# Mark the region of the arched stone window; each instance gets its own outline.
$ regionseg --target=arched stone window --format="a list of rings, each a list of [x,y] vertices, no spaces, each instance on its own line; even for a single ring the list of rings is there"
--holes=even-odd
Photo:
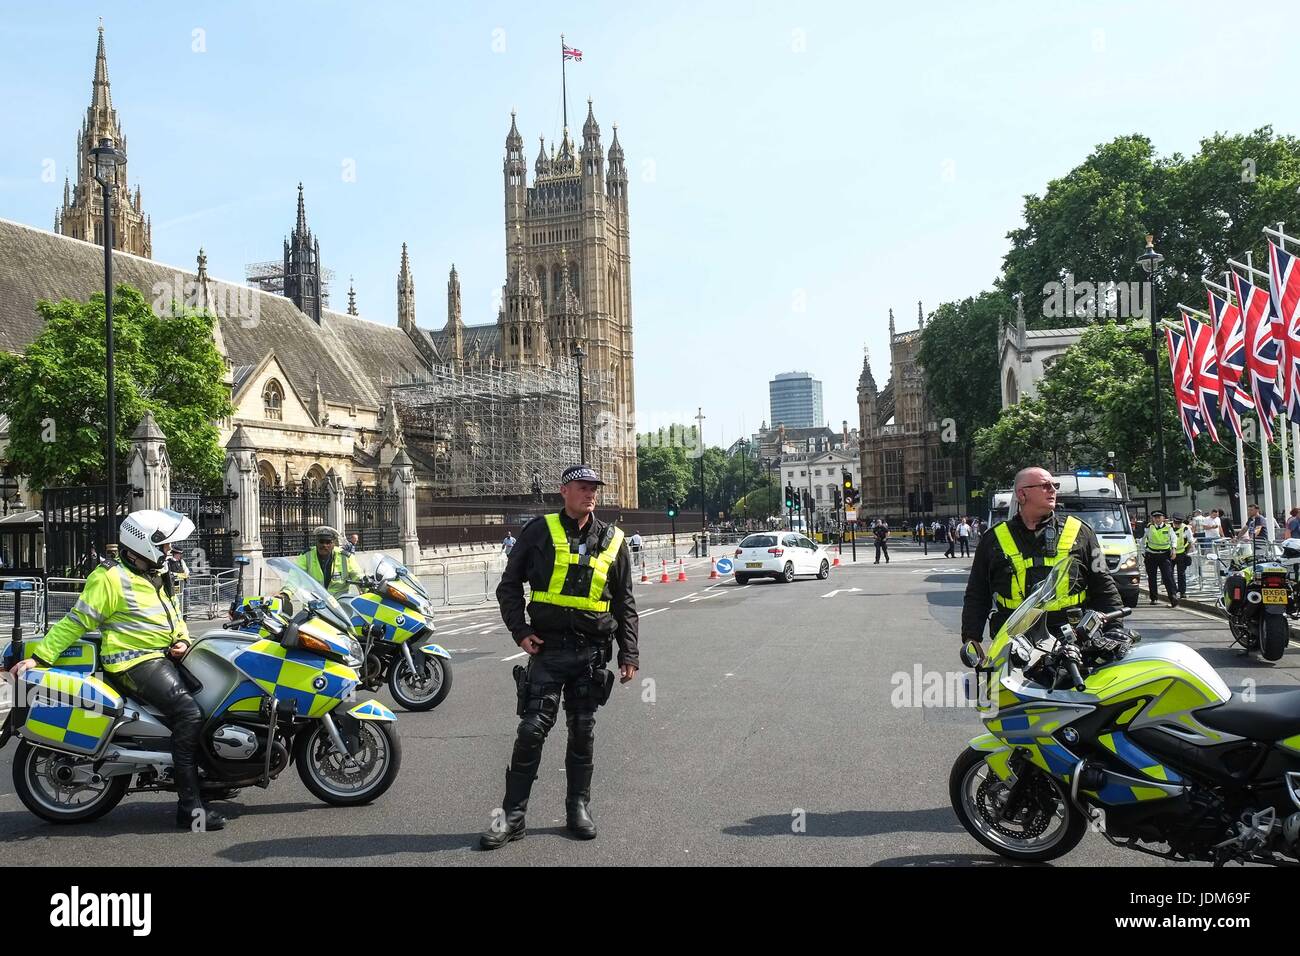
[[[258,469],[259,483],[262,488],[267,488],[274,487],[278,479],[276,472],[269,462],[262,460],[258,460]]]
[[[1011,405],[1017,404],[1019,399],[1017,383],[1013,370],[1008,370],[1006,381],[1006,392],[1008,404]]]
[[[304,482],[312,492],[317,492],[323,490],[326,475],[325,471],[321,465],[318,463],[312,466],[307,472],[304,477]]]
[[[267,382],[263,392],[264,417],[273,420],[283,420],[283,408],[284,392],[277,380],[272,379]]]

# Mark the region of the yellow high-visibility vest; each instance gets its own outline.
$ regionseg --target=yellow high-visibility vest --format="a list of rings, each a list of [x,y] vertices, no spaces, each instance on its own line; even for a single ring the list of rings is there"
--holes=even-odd
[[[598,555],[579,555],[572,552],[558,513],[545,515],[555,552],[555,563],[547,590],[531,592],[531,601],[599,613],[609,611],[610,602],[601,599],[610,569],[616,559],[624,537],[623,529],[615,528],[609,544]],[[572,565],[589,566],[593,569],[587,595],[575,595],[562,592]]]
[[[1058,541],[1055,556],[1026,558],[1020,551],[1011,533],[1007,522],[1000,523],[994,529],[995,537],[1012,566],[1011,595],[994,594],[995,600],[1000,606],[1009,610],[1018,607],[1025,599],[1028,568],[1034,567],[1052,567],[1069,556],[1083,524],[1077,517],[1070,516],[1066,520]],[[1048,611],[1056,611],[1083,604],[1088,599],[1086,590],[1071,594],[1068,574],[1059,582],[1056,596],[1044,607]]]

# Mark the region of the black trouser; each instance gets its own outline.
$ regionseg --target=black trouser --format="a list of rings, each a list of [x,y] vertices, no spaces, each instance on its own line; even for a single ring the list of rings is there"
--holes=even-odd
[[[876,538],[876,548],[875,563],[879,563],[883,551],[883,553],[886,563],[889,563],[888,538]]]
[[[166,718],[171,734],[175,780],[181,805],[186,809],[195,809],[200,806],[196,754],[203,717],[201,711],[182,679],[176,663],[167,658],[147,661],[123,671],[106,675],[126,695],[159,709]]]
[[[1173,561],[1178,594],[1180,598],[1184,597],[1186,592],[1186,572],[1191,563],[1191,556],[1188,552],[1174,556]]]
[[[947,549],[945,552],[945,557],[955,557],[955,551],[956,543],[954,538],[949,537],[947,541]]]
[[[970,557],[969,544],[969,536],[960,536],[959,541],[961,549],[961,556]]]
[[[568,732],[566,767],[570,795],[588,795],[594,761],[595,713],[602,699],[608,641],[538,635],[543,642],[543,650],[529,659],[527,671],[527,696],[524,714],[518,727],[510,770],[534,778],[539,767],[545,739],[557,720],[561,694],[564,702]]]
[[[1156,576],[1157,568],[1163,582],[1167,596],[1171,598],[1175,597],[1173,568],[1170,551],[1156,552],[1148,551],[1145,555],[1145,562],[1149,588],[1150,599],[1154,602],[1158,597],[1158,592]]]

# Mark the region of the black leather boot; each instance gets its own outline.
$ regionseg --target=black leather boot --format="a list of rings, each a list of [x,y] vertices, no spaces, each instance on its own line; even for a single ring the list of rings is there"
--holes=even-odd
[[[590,763],[575,763],[566,760],[566,767],[568,782],[568,794],[566,800],[566,828],[580,839],[588,840],[597,837],[597,830],[589,811],[590,787],[594,766]]]
[[[205,806],[201,800],[197,771],[192,764],[187,767],[175,766],[179,796],[176,819],[176,828],[199,832],[218,831],[224,828],[227,818],[218,811]]]
[[[525,815],[532,785],[536,778],[533,773],[506,770],[506,792],[502,805],[504,821],[494,821],[494,825],[480,835],[480,848],[486,850],[496,849],[512,841],[521,839],[526,835],[525,824]]]

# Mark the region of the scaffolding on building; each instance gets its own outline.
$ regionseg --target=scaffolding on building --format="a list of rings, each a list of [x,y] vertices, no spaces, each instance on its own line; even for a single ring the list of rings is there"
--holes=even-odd
[[[545,492],[553,492],[564,469],[580,460],[577,367],[571,360],[564,360],[551,367],[504,367],[493,363],[477,367],[437,367],[393,383],[392,391],[407,449],[413,451],[430,474],[426,486],[431,497],[480,497],[497,499],[534,494],[534,475]],[[588,463],[606,475],[613,475],[614,447],[603,435],[602,407],[609,388],[608,376],[583,371],[583,399]]]
[[[245,277],[247,285],[268,293],[284,296],[284,264],[282,260],[247,263],[245,269]],[[329,294],[330,284],[335,276],[333,270],[323,267],[320,271],[321,287],[321,300],[323,308],[330,308]]]

